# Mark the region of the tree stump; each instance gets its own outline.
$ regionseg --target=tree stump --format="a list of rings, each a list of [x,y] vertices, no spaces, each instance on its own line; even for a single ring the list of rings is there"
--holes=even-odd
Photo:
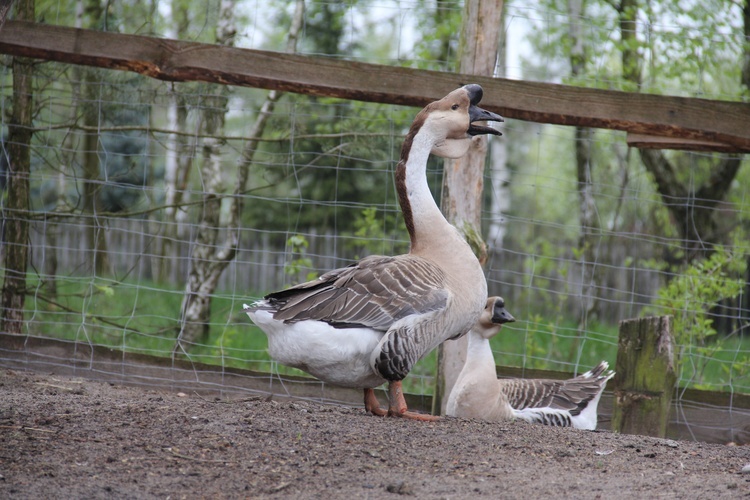
[[[677,379],[677,363],[678,359],[672,329],[672,316],[660,316],[620,321],[619,332],[619,339],[614,381],[615,401],[612,422],[612,430],[622,433],[665,437],[673,392]]]

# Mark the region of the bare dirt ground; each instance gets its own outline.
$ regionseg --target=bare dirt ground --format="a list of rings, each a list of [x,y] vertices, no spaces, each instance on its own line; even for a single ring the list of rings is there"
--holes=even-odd
[[[750,461],[750,447],[719,445],[530,425],[523,422],[493,423],[453,419],[430,423],[378,418],[366,415],[363,409],[253,398],[238,400],[214,400],[195,395],[154,391],[56,375],[0,370],[0,498],[395,498],[406,496],[421,498],[568,498],[634,497],[639,498],[750,498],[750,474],[741,471]]]

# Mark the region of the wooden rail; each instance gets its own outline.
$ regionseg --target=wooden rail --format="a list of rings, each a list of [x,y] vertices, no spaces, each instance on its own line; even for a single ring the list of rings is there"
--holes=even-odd
[[[485,89],[484,107],[510,118],[543,123],[613,129],[646,136],[657,136],[656,144],[689,149],[719,148],[723,151],[750,152],[750,104],[746,103],[633,93],[430,71],[333,59],[236,48],[134,35],[128,35],[17,21],[7,21],[0,31],[0,53],[66,63],[129,71],[168,81],[202,81],[364,101],[421,107],[465,83],[480,83]]]

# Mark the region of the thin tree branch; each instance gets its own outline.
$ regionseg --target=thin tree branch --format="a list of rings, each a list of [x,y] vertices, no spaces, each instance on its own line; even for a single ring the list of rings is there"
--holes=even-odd
[[[347,132],[323,134],[310,134],[286,135],[279,137],[274,137],[231,135],[209,134],[198,132],[190,132],[146,126],[111,126],[105,127],[80,125],[76,122],[33,128],[32,132],[44,132],[52,130],[68,129],[89,132],[114,132],[137,131],[148,132],[153,135],[158,134],[195,137],[193,138],[211,138],[221,141],[239,141],[244,140],[262,142],[282,142],[291,140],[310,139],[332,139],[346,137],[360,138],[389,137],[393,135],[389,133],[377,133]]]

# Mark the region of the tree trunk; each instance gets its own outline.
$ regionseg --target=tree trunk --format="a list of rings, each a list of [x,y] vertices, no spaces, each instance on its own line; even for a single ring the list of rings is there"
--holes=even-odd
[[[487,154],[487,136],[475,137],[472,147],[464,157],[453,160],[445,160],[441,207],[448,221],[455,225],[464,236],[483,266],[487,258],[487,247],[482,238],[481,220],[483,193],[483,179]],[[465,4],[459,51],[459,73],[492,76],[496,65],[500,33],[503,28],[501,22],[503,2],[496,0],[467,0]],[[465,336],[457,340],[445,342],[438,348],[438,365],[435,392],[433,399],[433,412],[443,414],[452,388],[465,362],[467,341]]]
[[[205,190],[201,221],[191,261],[191,269],[183,301],[181,330],[175,348],[175,353],[180,349],[187,350],[200,339],[205,340],[208,335],[211,297],[223,271],[235,256],[239,243],[239,222],[242,209],[242,197],[258,141],[251,138],[243,148],[243,162],[239,167],[229,214],[229,221],[227,225],[227,238],[220,249],[217,244],[219,221],[220,199],[217,194],[220,182],[219,142],[210,137],[204,141],[204,157],[201,171]],[[272,91],[268,96],[250,133],[252,138],[261,136],[280,93]],[[223,100],[213,105],[214,112],[206,116],[206,131],[209,136],[220,131],[223,126],[224,113],[220,111],[226,109],[226,95],[218,97]],[[294,18],[290,29],[288,47],[292,52],[296,47],[297,36],[301,28],[304,15],[304,0],[298,0]],[[222,6],[229,7],[233,2],[223,2]],[[227,42],[229,38],[225,36],[223,41]]]
[[[83,212],[89,216],[89,220],[86,226],[86,235],[87,245],[91,253],[92,271],[95,275],[103,275],[108,273],[109,269],[107,246],[104,228],[99,218],[100,206],[99,194],[100,190],[100,170],[98,150],[99,142],[99,136],[97,132],[85,132],[84,136],[82,165],[83,175],[82,181],[83,185]],[[100,82],[97,78],[95,69],[87,68],[82,71],[82,79],[84,86],[85,102],[82,107],[83,113],[83,124],[90,130],[97,130],[99,123],[99,108],[97,104],[99,97],[98,89]],[[103,13],[101,3],[95,0],[88,0],[84,8],[86,13],[95,23],[102,18]]]
[[[57,294],[58,244],[59,226],[57,218],[53,217],[46,221],[44,259],[45,289],[49,297],[55,298]],[[68,130],[62,143],[61,160],[57,177],[55,213],[70,209],[66,205],[67,173],[75,159],[76,153],[75,134]],[[71,69],[72,78],[69,84],[71,88],[71,99],[72,107],[70,113],[70,123],[76,122],[80,108],[80,87],[82,68],[74,65]],[[84,6],[83,0],[77,0],[76,7],[75,28],[82,28],[83,24]]]
[[[13,80],[13,106],[9,125],[8,140],[9,169],[8,174],[8,201],[4,216],[5,224],[5,277],[2,290],[2,310],[0,320],[0,331],[19,335],[23,333],[26,286],[26,275],[29,251],[29,232],[30,188],[29,184],[30,168],[30,147],[32,138],[33,92],[32,84],[33,66],[31,60],[15,57],[12,62]],[[16,20],[34,20],[35,0],[19,0],[16,6]]]
[[[580,326],[585,326],[586,318],[596,314],[596,293],[598,278],[597,268],[599,241],[601,237],[601,229],[593,191],[593,185],[591,145],[593,138],[593,130],[588,128],[576,127],[575,132],[575,148],[577,171],[577,186],[579,198],[579,213],[580,233],[578,246],[581,253],[580,263],[582,272],[581,277],[581,285]]]
[[[743,7],[743,32],[745,41],[743,50],[742,65],[741,82],[745,87],[745,96],[750,95],[750,0],[745,0]]]
[[[591,128],[576,127],[574,134],[575,159],[577,168],[577,188],[579,200],[579,219],[580,231],[579,242],[581,273],[581,299],[579,315],[579,332],[585,329],[587,319],[596,313],[596,301],[598,249],[598,240],[601,236],[601,230],[593,192],[593,168],[591,148],[594,132]],[[571,43],[570,60],[572,78],[576,79],[584,74],[587,61],[586,50],[583,37],[581,20],[585,13],[585,0],[568,0],[569,31]],[[578,351],[577,341],[571,348]]]
[[[106,274],[109,269],[107,246],[104,228],[99,218],[100,206],[100,169],[98,152],[99,136],[97,132],[85,132],[84,139],[83,166],[83,212],[87,215],[86,236],[93,266],[92,272],[98,276]],[[86,100],[83,118],[84,125],[91,130],[97,130],[99,117],[95,103],[98,98],[96,91],[96,83],[92,69],[87,69],[84,76]]]
[[[637,37],[637,16],[639,8],[639,0],[621,0],[617,8],[618,12],[621,42],[622,49],[621,53],[622,75],[624,80],[632,85],[633,89],[627,89],[636,92],[639,90],[641,82],[641,58],[638,49],[639,43]]]
[[[200,175],[204,193],[201,207],[200,220],[191,258],[191,266],[182,305],[182,319],[178,345],[188,350],[195,343],[205,343],[209,334],[211,297],[225,267],[234,257],[237,245],[231,244],[222,252],[216,251],[220,224],[222,179],[221,170],[221,153],[222,141],[214,137],[223,133],[229,95],[229,87],[220,85],[212,95],[205,99],[202,117],[204,134]],[[236,32],[233,20],[234,4],[233,0],[222,0],[217,24],[216,43],[220,45],[232,46]]]
[[[162,233],[158,274],[160,282],[166,282],[173,276],[175,264],[174,260],[175,242],[180,240],[179,235],[181,225],[186,222],[186,213],[180,206],[187,201],[186,193],[189,176],[195,154],[196,146],[186,134],[188,110],[185,100],[175,89],[171,94],[168,112],[170,129],[178,132],[170,137],[168,151],[165,166],[164,182],[165,186],[165,200],[164,227]]]
[[[732,156],[718,160],[713,168],[711,178],[696,189],[679,181],[676,175],[676,169],[661,150],[640,149],[640,155],[645,167],[654,177],[659,194],[672,217],[673,222],[683,242],[681,248],[683,255],[675,257],[673,253],[667,255],[666,260],[674,265],[691,262],[697,258],[706,258],[712,251],[713,245],[718,243],[717,222],[715,215],[716,205],[725,198],[741,166],[741,157]]]
[[[57,280],[56,278],[58,266],[57,249],[59,245],[58,240],[59,226],[55,218],[47,218],[45,222],[45,243],[43,267],[44,271],[44,288],[48,297],[55,298],[57,295]]]
[[[164,181],[165,187],[165,208],[159,262],[157,274],[160,283],[169,282],[175,272],[175,242],[180,240],[180,233],[179,229],[186,219],[186,212],[179,207],[186,201],[186,193],[189,177],[195,154],[196,145],[187,134],[188,110],[186,100],[179,91],[180,84],[175,84],[170,95],[168,114],[169,129],[177,132],[169,137],[165,167]],[[169,35],[176,39],[183,39],[189,27],[189,16],[185,2],[172,0],[171,4],[174,32]]]
[[[488,227],[488,253],[501,253],[504,247],[504,238],[508,227],[501,215],[510,209],[510,203],[511,195],[509,185],[510,172],[508,168],[508,146],[506,140],[494,140],[490,148],[490,166],[489,173],[492,191],[490,205],[490,219]],[[496,76],[502,78],[506,77],[507,54],[505,30],[501,29],[499,35],[499,44]],[[504,11],[502,9],[500,26],[504,26]]]

